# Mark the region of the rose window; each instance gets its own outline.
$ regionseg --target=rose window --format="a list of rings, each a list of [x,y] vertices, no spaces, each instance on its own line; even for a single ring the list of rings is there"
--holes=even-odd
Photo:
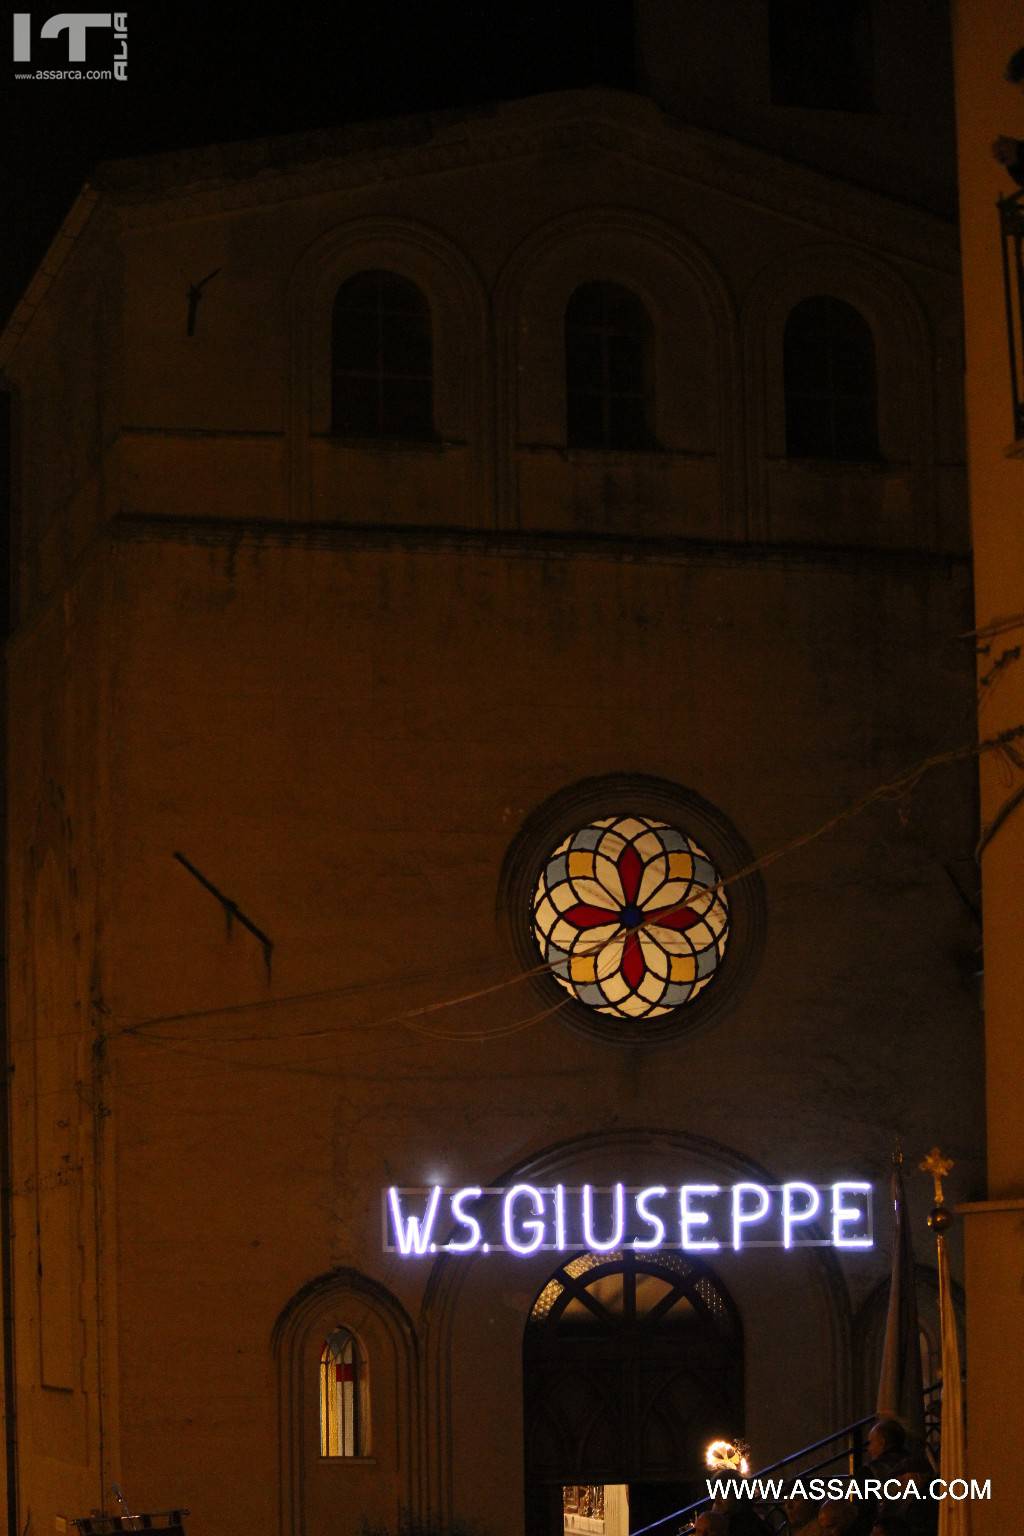
[[[729,905],[718,872],[705,851],[688,835],[662,822],[636,816],[623,816],[594,821],[563,840],[548,858],[533,897],[532,929],[542,958],[557,981],[579,1002],[604,1014],[633,1019],[658,1017],[693,1000],[708,986],[722,962],[729,931]]]

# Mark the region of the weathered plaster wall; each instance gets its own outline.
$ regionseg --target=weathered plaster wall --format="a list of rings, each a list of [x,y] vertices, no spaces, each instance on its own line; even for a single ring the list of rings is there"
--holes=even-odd
[[[314,1275],[348,1264],[381,1280],[420,1322],[426,1275],[379,1252],[379,1189],[388,1182],[489,1180],[553,1142],[644,1124],[711,1138],[782,1176],[868,1174],[882,1181],[895,1134],[915,1148],[941,1132],[958,1156],[962,1190],[981,1179],[972,924],[943,866],[968,854],[973,836],[963,777],[944,773],[908,801],[880,806],[767,872],[769,942],[758,977],[734,1010],[690,1037],[651,1053],[583,1039],[552,1018],[521,1032],[480,1039],[537,1011],[523,984],[423,1021],[441,1039],[394,1022],[394,1015],[516,974],[494,901],[502,859],[523,816],[551,794],[588,775],[627,770],[659,774],[696,789],[729,813],[758,853],[776,848],[821,822],[934,746],[936,717],[950,743],[970,734],[957,632],[968,623],[967,573],[960,564],[878,556],[850,561],[612,557],[606,552],[521,550],[453,541],[419,549],[317,537],[198,546],[152,523],[116,551],[123,656],[115,749],[109,959],[112,1025],[141,1024],[112,1043],[122,1242],[119,1274],[124,1472],[149,1504],[192,1499],[197,1533],[269,1521],[276,1488],[248,1477],[248,1459],[271,1466],[278,1429],[269,1331],[281,1307]],[[848,1323],[835,1342],[775,1270],[771,1303],[733,1273],[749,1333],[749,1419],[761,1455],[781,1454],[853,1413]],[[449,1477],[459,1506],[483,1513],[481,1488],[521,1467],[517,1324],[500,1296],[530,1291],[497,1257],[455,1319],[468,1352],[455,1362]],[[257,944],[172,857],[179,849],[275,940],[271,985]],[[886,1270],[884,1239],[877,1253],[842,1264],[855,1308]],[[488,1383],[472,1413],[459,1394],[467,1367]],[[159,1393],[152,1392],[153,1315],[164,1354]],[[501,1364],[481,1354],[490,1316],[502,1340]],[[784,1412],[772,1396],[781,1372],[789,1383]],[[912,1193],[919,1218],[929,1192]]]
[[[106,621],[107,570],[94,561],[60,603],[51,603],[9,646],[9,739],[14,745],[10,771],[8,881],[10,966],[8,987],[12,1077],[12,1200],[15,1248],[14,1289],[22,1507],[51,1522],[53,1509],[82,1514],[99,1502],[117,1454],[117,1367],[113,1261],[115,1230],[112,1172],[108,1159],[105,1060],[97,1041],[104,1015],[103,890],[109,846],[106,787],[112,640]]]

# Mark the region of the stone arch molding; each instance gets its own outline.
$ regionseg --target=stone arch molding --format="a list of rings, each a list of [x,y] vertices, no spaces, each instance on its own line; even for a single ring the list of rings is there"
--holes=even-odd
[[[739,349],[736,308],[724,278],[708,254],[689,235],[667,222],[626,208],[611,206],[560,216],[533,232],[509,258],[494,291],[498,349],[498,419],[506,429],[498,446],[505,465],[498,478],[515,501],[514,457],[518,446],[563,446],[565,441],[564,312],[570,293],[585,281],[614,281],[632,289],[643,300],[653,323],[655,435],[662,448],[682,454],[718,456],[722,463],[723,523],[728,528],[737,498],[736,464],[742,438],[741,401],[737,385]]]
[[[512,1261],[487,1255],[439,1255],[432,1263],[422,1302],[423,1423],[449,1428],[426,1443],[425,1485],[430,1509],[451,1515],[461,1441],[479,1427],[466,1420],[465,1400],[473,1395],[465,1361],[486,1362],[489,1375],[522,1402],[522,1345],[530,1306],[556,1265],[556,1254],[542,1252]],[[723,1255],[709,1255],[709,1265],[738,1305],[747,1342],[748,1434],[753,1428],[762,1446],[776,1429],[765,1416],[763,1405],[773,1401],[772,1350],[764,1351],[763,1341],[774,1341],[775,1356],[792,1346],[793,1358],[815,1357],[823,1386],[816,1409],[820,1422],[846,1422],[851,1394],[850,1305],[846,1284],[833,1252],[824,1248],[808,1248],[799,1255],[787,1254],[791,1289],[780,1288],[766,1307],[758,1277],[764,1273]],[[746,1177],[769,1183],[781,1182],[775,1172],[734,1147],[678,1129],[624,1128],[581,1135],[531,1153],[494,1178],[481,1169],[482,1181],[492,1186],[528,1183],[640,1180],[657,1170],[659,1178],[731,1182]],[[482,1434],[495,1460],[488,1473],[515,1497],[522,1478],[522,1429],[518,1427],[504,1438]],[[783,1445],[780,1455],[803,1442]]]
[[[783,336],[786,320],[794,305],[803,299],[826,294],[854,305],[870,325],[875,341],[878,376],[879,434],[884,461],[920,469],[931,456],[934,431],[932,415],[932,339],[925,312],[915,292],[894,268],[865,251],[824,243],[789,252],[761,269],[748,290],[741,310],[751,449],[756,461],[785,455],[785,418],[782,379]]]
[[[441,233],[421,223],[397,219],[370,219],[351,222],[321,235],[302,255],[293,271],[289,288],[290,363],[288,425],[292,514],[303,521],[310,517],[309,439],[330,431],[331,311],[335,294],[343,281],[361,271],[384,268],[409,279],[419,287],[430,305],[434,335],[434,392],[435,422],[440,440],[454,442],[473,441],[480,450],[486,426],[483,404],[487,398],[488,302],[485,286],[467,257]]]
[[[279,1405],[280,1536],[320,1536],[336,1527],[329,1522],[331,1508],[340,1499],[369,1518],[393,1523],[399,1510],[416,1510],[419,1506],[418,1343],[414,1324],[398,1299],[380,1283],[351,1268],[333,1270],[310,1282],[286,1305],[273,1328],[272,1343],[277,1365]],[[346,1326],[362,1341],[369,1362],[370,1424],[369,1457],[323,1463],[319,1455],[319,1357],[324,1339],[338,1324]]]

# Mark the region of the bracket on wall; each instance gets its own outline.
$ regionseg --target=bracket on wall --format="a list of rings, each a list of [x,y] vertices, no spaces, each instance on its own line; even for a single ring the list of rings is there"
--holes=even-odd
[[[204,287],[223,269],[217,267],[197,283],[191,283],[187,290],[188,307],[186,333],[189,338],[195,335],[198,310],[199,304],[203,296]]]
[[[271,979],[272,965],[273,941],[245,914],[235,902],[226,895],[180,852],[175,851],[173,856],[220,904],[224,910],[229,938],[233,922],[237,921],[253,935],[261,945],[268,983]]]

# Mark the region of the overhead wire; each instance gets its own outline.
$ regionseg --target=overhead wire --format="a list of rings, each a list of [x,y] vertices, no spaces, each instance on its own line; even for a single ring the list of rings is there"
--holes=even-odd
[[[1018,628],[1024,628],[1024,612],[1006,616],[998,617],[979,627],[962,633],[958,638],[963,639],[989,639]]]
[[[322,1038],[336,1034],[394,1026],[403,1027],[431,1038],[453,1041],[478,1041],[501,1038],[528,1029],[560,1010],[570,999],[569,994],[558,1003],[526,1018],[479,1029],[438,1030],[420,1022],[434,1015],[501,994],[531,978],[557,973],[557,963],[543,962],[487,986],[366,1021],[348,1020],[304,1029],[217,1036],[216,1045]],[[877,786],[814,828],[790,840],[719,880],[704,893],[712,899],[727,888],[774,865],[781,859],[823,837],[881,801],[904,799],[932,770],[996,750],[1020,763],[1014,744],[1024,735],[1023,723],[978,742],[929,755],[893,779]],[[353,993],[359,986],[350,985],[152,1017],[127,1023],[103,1033],[107,1041],[125,1037],[145,1038],[143,1032],[160,1026],[299,1003],[333,1000]],[[625,943],[625,934],[620,931],[588,948],[577,946],[578,954],[602,953],[611,945]],[[184,1042],[186,1037],[163,1036],[163,1043]],[[669,911],[678,912],[689,904],[684,901]],[[671,913],[659,912],[662,919]]]

